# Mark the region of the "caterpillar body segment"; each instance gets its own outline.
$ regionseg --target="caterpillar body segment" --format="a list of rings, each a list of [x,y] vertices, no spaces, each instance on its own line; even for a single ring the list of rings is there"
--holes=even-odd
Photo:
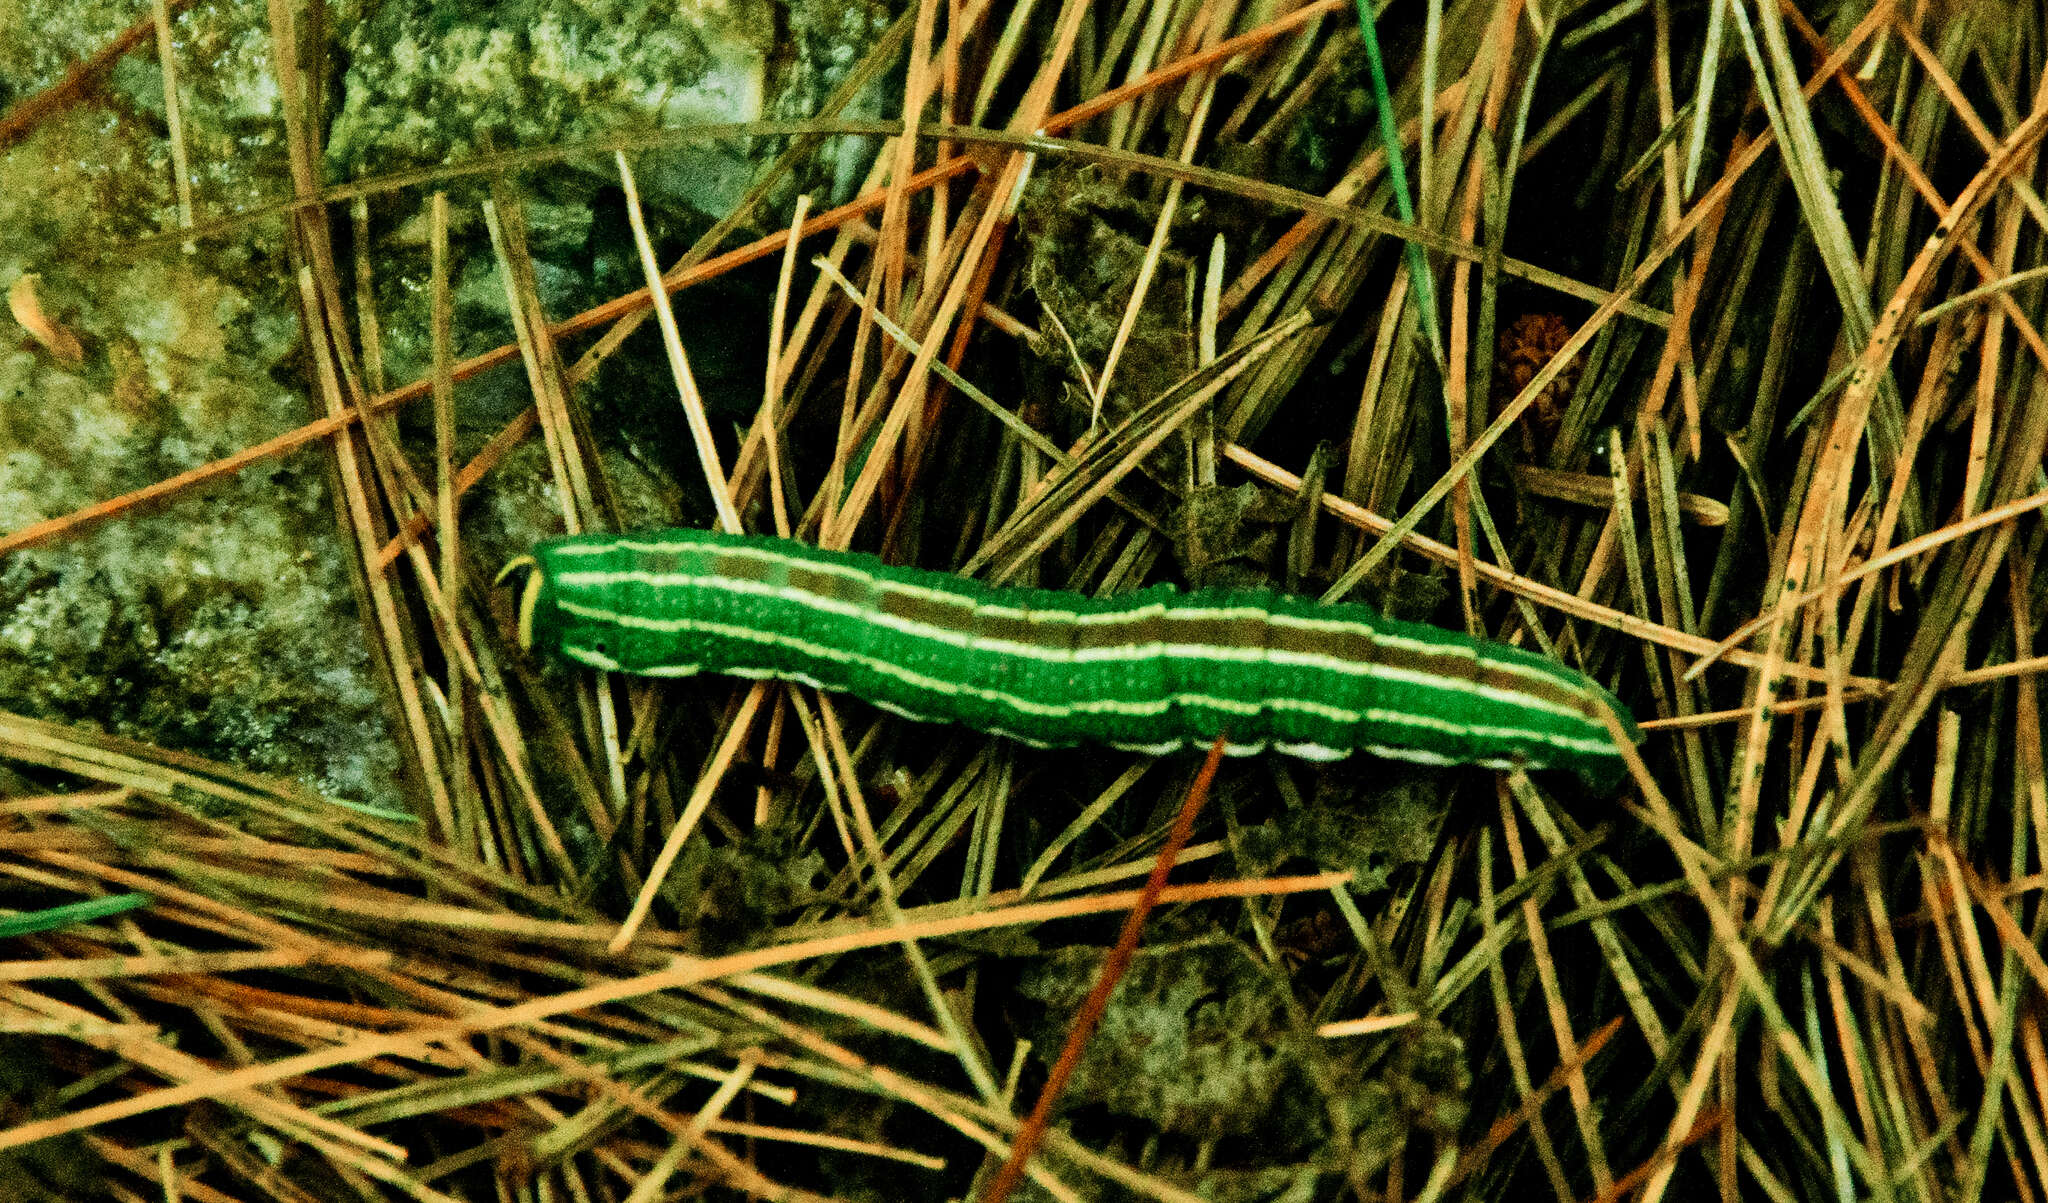
[[[1370,608],[1247,590],[1180,591],[1166,584],[1103,600],[1043,589],[1006,588],[769,537],[675,530],[556,539],[535,548],[521,608],[522,638],[595,668],[653,676],[685,676],[703,672],[801,681],[857,696],[908,718],[959,723],[1041,746],[1100,743],[1159,754],[1225,737],[1234,754],[1275,749],[1315,759],[1336,759],[1357,750],[1428,763],[1567,769],[1597,788],[1611,788],[1624,764],[1598,712],[1610,708],[1638,738],[1633,722],[1606,691],[1583,675],[1535,654],[1428,626],[1385,619]]]

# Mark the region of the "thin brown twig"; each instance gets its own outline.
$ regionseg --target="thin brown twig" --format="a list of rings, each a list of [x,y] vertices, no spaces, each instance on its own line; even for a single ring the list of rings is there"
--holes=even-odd
[[[1160,850],[1146,883],[1128,912],[1119,938],[1103,965],[1094,987],[1078,1012],[1059,1057],[1055,1063],[1031,1113],[1019,1131],[1008,1158],[981,1199],[983,1203],[1004,1203],[1023,1176],[1024,1166],[1042,1140],[1054,1106],[1074,1072],[1106,1008],[1110,996],[1133,960],[1145,919],[1159,899],[1179,853],[1190,838],[1197,813],[1205,801],[1226,746],[1226,737],[1220,735],[1212,746],[1183,803],[1164,846]]]
[[[138,20],[92,57],[74,63],[61,80],[24,100],[0,117],[0,150],[5,150],[30,134],[43,122],[78,101],[110,71],[118,61],[153,36],[156,24],[154,14]],[[168,13],[174,16],[191,6],[192,0],[169,0]]]
[[[1679,1143],[1659,1150],[1656,1154],[1616,1180],[1609,1190],[1595,1197],[1592,1203],[1618,1203],[1687,1148],[1706,1138],[1729,1120],[1729,1113],[1724,1109],[1715,1109],[1701,1116]]]
[[[225,1091],[295,1079],[312,1072],[389,1055],[424,1056],[433,1044],[480,1032],[515,1030],[546,1020],[756,970],[917,939],[1128,909],[1136,904],[1140,891],[1116,891],[1056,902],[1037,903],[898,926],[878,925],[866,930],[706,959],[680,958],[667,967],[630,978],[612,979],[551,995],[524,997],[519,1002],[476,1007],[457,1015],[434,1018],[409,1031],[377,1034],[330,1047],[222,1072],[202,1079],[23,1123],[0,1132],[0,1149],[12,1148],[120,1119],[219,1095]],[[1350,881],[1348,873],[1319,874],[1167,887],[1158,894],[1161,902],[1195,901],[1266,894],[1323,892]],[[100,875],[118,880],[118,874],[103,867]],[[238,911],[236,917],[246,922],[255,917]],[[56,864],[62,853],[44,857]]]
[[[1516,1132],[1539,1114],[1544,1103],[1584,1069],[1622,1028],[1623,1017],[1617,1015],[1582,1042],[1571,1057],[1561,1060],[1542,1085],[1529,1093],[1515,1110],[1496,1119],[1480,1142],[1460,1156],[1444,1186],[1446,1191],[1460,1184],[1483,1166],[1496,1150]]]

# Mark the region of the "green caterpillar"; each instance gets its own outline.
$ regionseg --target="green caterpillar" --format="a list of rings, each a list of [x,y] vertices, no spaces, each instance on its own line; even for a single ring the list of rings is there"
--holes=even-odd
[[[1048,590],[1006,588],[769,537],[673,530],[551,539],[506,569],[530,569],[519,609],[521,645],[542,644],[594,669],[673,678],[703,672],[798,681],[851,694],[913,720],[955,722],[1041,747],[1094,742],[1158,755],[1225,736],[1233,755],[1277,750],[1316,760],[1340,759],[1355,750],[1424,763],[1569,769],[1595,788],[1612,789],[1625,764],[1596,708],[1610,707],[1638,740],[1634,724],[1606,691],[1580,674],[1529,652],[1422,625],[1388,620],[1363,605],[1330,605],[1254,590],[1180,592],[1169,584],[1103,600]]]

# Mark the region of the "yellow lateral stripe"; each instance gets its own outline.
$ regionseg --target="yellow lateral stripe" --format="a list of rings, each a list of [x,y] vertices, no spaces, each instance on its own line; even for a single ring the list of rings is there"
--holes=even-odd
[[[878,591],[1026,622],[1038,614],[1059,613],[1064,620],[1081,625],[1121,623],[1160,608],[1155,605],[1110,613],[1029,610],[984,602],[968,593],[893,580],[855,564],[838,563],[763,547],[732,543],[713,538],[646,541],[623,537],[606,542],[577,542],[554,548],[556,556],[603,556],[619,551],[655,554],[702,554],[786,565],[862,583]],[[1402,649],[1440,655],[1461,650],[1400,635],[1364,622],[1276,613],[1254,606],[1236,607],[1174,607],[1174,613],[1191,620],[1218,621],[1255,617],[1292,629],[1322,633],[1358,635]],[[1543,668],[1490,658],[1488,666],[1505,674],[1544,681],[1582,694],[1575,682]],[[598,584],[608,573],[575,573],[562,576],[588,577]],[[637,574],[620,573],[621,580]]]
[[[1564,717],[1585,719],[1585,711],[1530,694],[1486,685],[1474,680],[1337,657],[1259,648],[1233,648],[1211,644],[1149,642],[1116,647],[1079,649],[1052,647],[979,635],[924,623],[790,585],[774,585],[707,574],[581,571],[556,574],[557,585],[597,589],[631,582],[654,588],[704,588],[774,599],[821,612],[866,621],[904,634],[974,651],[1016,655],[1045,662],[1085,664],[1127,662],[1162,655],[1217,662],[1259,662],[1385,680],[1521,706]],[[1175,609],[1172,616],[1198,620],[1257,617],[1270,621],[1292,618],[1251,607],[1212,609]],[[1490,659],[1487,665],[1575,689],[1574,682],[1536,668]],[[1129,621],[1166,608],[1157,603],[1108,616],[1064,613],[1065,618]],[[1371,636],[1403,648],[1441,654],[1447,649],[1385,632]],[[617,622],[625,617],[617,612],[586,607],[574,611],[586,617]],[[1321,629],[1373,633],[1363,624],[1323,623]],[[1062,612],[1015,610],[1014,616]],[[973,599],[947,595],[971,605]],[[1453,655],[1470,650],[1454,647]],[[1304,629],[1315,620],[1302,620]]]
[[[699,633],[783,648],[814,659],[839,664],[852,664],[896,678],[916,688],[947,696],[965,694],[1027,714],[1050,718],[1099,713],[1145,718],[1162,714],[1174,704],[1195,705],[1232,714],[1255,715],[1264,710],[1299,712],[1350,726],[1366,721],[1434,730],[1457,736],[1479,735],[1536,741],[1562,750],[1601,753],[1612,752],[1610,741],[1584,739],[1536,729],[1461,724],[1432,716],[1376,708],[1359,711],[1302,699],[1270,698],[1255,704],[1185,691],[1151,701],[1104,699],[1066,703],[1040,702],[992,689],[947,681],[860,653],[827,646],[789,634],[691,618],[660,619],[620,613],[559,598],[556,604],[565,611],[587,619],[664,634]],[[564,651],[585,663],[617,670],[619,664],[590,649],[565,645]]]

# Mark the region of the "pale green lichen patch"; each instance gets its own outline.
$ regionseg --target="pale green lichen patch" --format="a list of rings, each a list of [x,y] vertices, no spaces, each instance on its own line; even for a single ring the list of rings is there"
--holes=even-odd
[[[1378,1173],[1418,1130],[1443,1139],[1455,1133],[1466,1117],[1471,1081],[1462,1042],[1455,1034],[1426,1018],[1382,1038],[1328,1042],[1298,1027],[1277,984],[1280,980],[1252,948],[1220,933],[1140,949],[1113,995],[1062,1100],[1061,1113],[1099,1133],[1102,1121],[1082,1118],[1094,1107],[1136,1123],[1135,1132],[1156,1131],[1189,1143],[1165,1142],[1155,1151],[1154,1171],[1193,1171],[1192,1149],[1225,1143],[1232,1170],[1197,1175],[1203,1198],[1264,1200],[1300,1177],[1303,1159],[1334,1172],[1347,1159],[1359,1174]],[[1037,1020],[1021,1024],[1042,1064],[1055,1058],[1102,965],[1102,950],[1074,945],[1043,958],[1020,977],[1017,991],[1045,1008]]]
[[[826,865],[818,850],[801,851],[801,833],[772,825],[753,831],[741,844],[720,846],[697,840],[687,845],[664,885],[664,896],[676,909],[680,928],[690,933],[697,951],[715,955],[758,943],[795,912],[818,901],[818,884],[825,879]]]
[[[762,0],[677,5],[636,0],[523,0],[508,5],[450,1],[423,6],[378,5],[345,36],[349,59],[340,110],[328,136],[328,160],[339,176],[356,177],[463,156],[483,148],[540,147],[694,123],[751,121],[762,117],[768,89],[768,50],[776,24],[774,7]],[[706,212],[724,212],[745,186],[748,173],[732,149],[709,144],[656,158],[645,185],[652,196],[680,200]],[[609,174],[609,159],[599,155],[593,169]]]
[[[1290,1130],[1298,1140],[1320,1125],[1319,1117],[1300,1108],[1299,1092],[1281,1093],[1295,1072],[1294,1058],[1286,1048],[1286,1023],[1281,1000],[1243,946],[1220,935],[1140,950],[1105,1011],[1099,1029],[1069,1087],[1068,1106],[1096,1103],[1116,1114],[1150,1122],[1166,1131],[1206,1140],[1260,1133],[1281,1141]],[[1036,1046],[1047,1060],[1057,1056],[1065,1029],[1091,988],[1102,958],[1100,950],[1077,946],[1059,950],[1023,976],[1021,992],[1046,1006],[1047,1026]]]
[[[1316,789],[1305,805],[1284,810],[1265,822],[1241,828],[1233,850],[1242,869],[1249,874],[1278,873],[1300,867],[1350,872],[1353,890],[1366,895],[1386,888],[1401,870],[1427,862],[1448,811],[1442,770],[1382,763],[1368,779],[1345,766],[1328,766],[1316,774]]]
[[[0,109],[19,97],[32,94],[60,80],[71,63],[92,55],[129,25],[138,15],[135,5],[87,0],[13,0],[0,7]]]

